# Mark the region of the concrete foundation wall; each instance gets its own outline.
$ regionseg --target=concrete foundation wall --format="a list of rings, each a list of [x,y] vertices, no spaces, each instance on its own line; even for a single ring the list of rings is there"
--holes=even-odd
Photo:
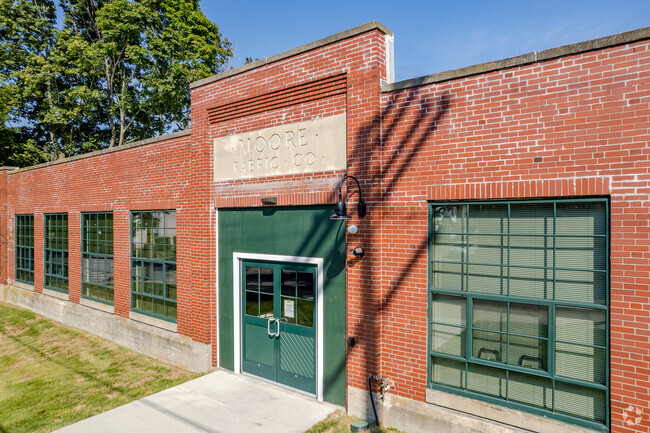
[[[113,315],[100,309],[74,303],[51,296],[38,293],[11,285],[0,284],[0,301],[25,308],[59,322],[91,333],[110,340],[116,343],[169,363],[182,366],[192,371],[199,372],[208,371],[214,369],[211,365],[211,346],[194,341],[190,338],[158,327]]]
[[[378,394],[374,394],[376,409],[382,427],[394,427],[406,433],[429,433],[434,431],[438,433],[514,433],[529,432],[552,433],[560,432],[569,433],[585,433],[593,431],[554,420],[462,397],[434,390],[427,390],[427,403],[420,402],[391,394],[386,395],[384,401],[380,400]],[[348,413],[371,422],[375,420],[372,407],[367,390],[348,386]]]

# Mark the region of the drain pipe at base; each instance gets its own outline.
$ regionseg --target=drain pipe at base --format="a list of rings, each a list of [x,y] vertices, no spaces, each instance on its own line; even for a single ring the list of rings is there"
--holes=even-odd
[[[373,379],[378,381],[379,388],[380,398],[383,402],[386,392],[390,389],[395,387],[391,379],[389,379],[386,375],[382,374],[378,376],[376,375],[369,375],[368,380],[368,389],[369,395],[372,405],[374,414],[378,428],[380,424],[375,405],[374,399],[372,393],[372,381]]]
[[[369,396],[372,406],[377,426],[379,428],[380,424],[377,413],[372,392],[372,379],[378,377],[373,375],[369,375],[368,380],[368,388]]]

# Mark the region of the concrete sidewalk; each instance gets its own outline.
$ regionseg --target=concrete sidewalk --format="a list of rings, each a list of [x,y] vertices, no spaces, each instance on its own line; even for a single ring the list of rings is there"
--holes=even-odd
[[[236,375],[223,371],[217,371],[194,380],[120,407],[58,430],[62,433],[113,433],[117,432],[140,433],[181,432],[238,433],[302,433],[340,407],[318,402],[313,398],[246,376]]]

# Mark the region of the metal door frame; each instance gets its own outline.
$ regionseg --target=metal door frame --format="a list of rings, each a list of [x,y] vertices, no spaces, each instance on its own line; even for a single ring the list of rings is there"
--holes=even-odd
[[[241,291],[241,268],[243,260],[248,260],[289,263],[299,265],[316,265],[316,325],[315,329],[316,337],[316,397],[318,401],[323,401],[323,290],[324,283],[323,272],[324,258],[261,254],[257,254],[233,252],[233,289],[234,349],[234,371],[236,375],[242,373],[242,314]]]

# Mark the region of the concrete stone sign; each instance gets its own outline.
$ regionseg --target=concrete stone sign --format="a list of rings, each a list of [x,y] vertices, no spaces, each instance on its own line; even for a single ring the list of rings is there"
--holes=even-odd
[[[307,121],[218,138],[214,139],[214,180],[218,181],[265,177],[292,174],[325,171],[343,170],[346,166],[346,118],[344,114]]]

